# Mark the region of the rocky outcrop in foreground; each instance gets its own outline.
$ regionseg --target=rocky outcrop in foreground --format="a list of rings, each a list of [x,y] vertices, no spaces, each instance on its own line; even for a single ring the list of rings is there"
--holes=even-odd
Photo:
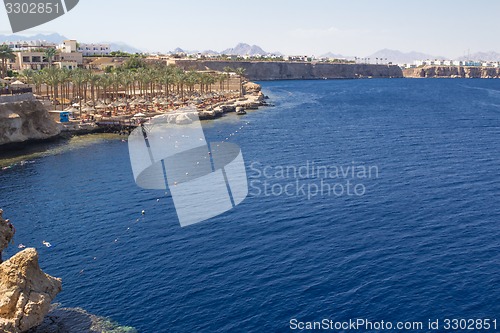
[[[404,76],[410,78],[500,78],[500,68],[480,67],[445,66],[423,66],[425,67],[407,69],[403,70]]]
[[[0,264],[0,331],[13,333],[24,332],[42,323],[45,316],[49,311],[51,302],[62,289],[61,280],[50,276],[41,271],[38,261],[38,253],[34,248],[30,248],[16,254],[8,260]]]
[[[28,248],[0,264],[0,333],[20,333],[24,332],[37,333],[138,333],[133,327],[120,326],[108,318],[98,317],[78,308],[60,308],[56,305],[51,305],[52,301],[61,290],[61,280],[50,276],[41,271],[38,261],[38,252],[32,248]],[[13,237],[15,230],[11,223],[2,217],[3,212],[0,208],[0,252],[6,248]]]
[[[58,135],[61,132],[56,123],[50,116],[41,103],[34,99],[31,94],[17,95],[18,98],[10,100],[7,96],[0,96],[0,145],[25,142],[31,140],[41,140],[50,138]]]
[[[15,233],[15,230],[13,226],[7,218],[7,220],[3,219],[3,211],[4,210],[0,209],[0,264],[2,261],[2,252],[7,248],[9,244],[12,240]]]
[[[21,332],[25,332],[31,328],[40,324],[49,310],[51,302],[61,290],[61,280],[50,276],[41,271],[38,261],[38,254],[35,249],[30,248],[18,253],[11,258],[0,264],[0,332],[16,333]],[[3,212],[0,208],[0,253],[6,248],[14,235],[15,229],[11,223],[3,218]]]

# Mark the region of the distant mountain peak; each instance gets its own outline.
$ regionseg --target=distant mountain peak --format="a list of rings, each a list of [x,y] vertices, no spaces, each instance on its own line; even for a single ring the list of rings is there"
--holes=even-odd
[[[9,42],[24,41],[39,40],[43,40],[49,42],[58,44],[65,40],[69,39],[68,38],[64,36],[57,33],[52,33],[48,34],[44,34],[26,35],[15,34],[5,35],[0,35],[0,42]]]
[[[354,57],[349,56],[345,56],[340,54],[336,54],[331,52],[327,52],[327,53],[320,55],[319,58],[323,58],[338,59],[350,59]]]
[[[455,60],[464,61],[470,60],[475,61],[494,61],[492,62],[500,61],[500,53],[494,51],[491,51],[487,52],[478,52],[465,56],[460,57]]]
[[[407,63],[412,63],[416,60],[437,59],[445,59],[441,56],[436,56],[419,52],[412,51],[410,52],[404,52],[397,50],[389,49],[385,48],[385,49],[380,50],[371,55],[367,56],[367,58],[375,59],[377,58],[381,59],[385,59],[389,62],[400,64]]]
[[[269,53],[265,51],[260,47],[256,45],[251,45],[244,43],[239,42],[235,47],[226,49],[221,52],[222,54],[233,55],[266,55]]]

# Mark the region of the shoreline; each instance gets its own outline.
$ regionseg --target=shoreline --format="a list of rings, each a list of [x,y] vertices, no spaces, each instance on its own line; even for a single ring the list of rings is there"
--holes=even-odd
[[[464,66],[449,66],[433,65],[431,66],[426,66],[415,68],[402,69],[404,77],[409,79],[418,78],[430,79],[434,78],[449,79],[500,79],[500,68],[490,67]]]
[[[120,121],[112,117],[98,125],[99,122],[73,122],[68,125],[57,123],[61,130],[57,135],[44,139],[31,139],[20,142],[12,142],[0,145],[0,171],[27,164],[30,160],[44,156],[47,152],[70,146],[73,138],[98,135],[105,135],[116,136],[116,140],[127,140],[128,134],[134,127]],[[240,108],[253,111],[265,106],[274,106],[266,101],[269,99],[261,91],[260,85],[252,82],[245,83],[247,88],[246,93],[242,97],[234,98],[212,104],[202,103],[205,107],[198,109],[199,117],[202,122],[215,120],[222,118],[227,114],[232,113],[236,115],[236,110]],[[176,111],[174,110],[170,110],[157,113],[154,115],[168,114]],[[100,137],[94,137],[98,140]],[[144,121],[148,121],[145,117]]]

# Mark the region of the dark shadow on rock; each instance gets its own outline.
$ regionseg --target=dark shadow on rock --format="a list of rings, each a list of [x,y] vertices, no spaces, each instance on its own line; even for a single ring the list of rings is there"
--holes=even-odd
[[[80,308],[58,308],[56,304],[45,318],[42,324],[37,327],[30,330],[26,333],[104,333],[137,333],[137,330],[131,327],[120,326],[108,319],[91,314]]]
[[[41,325],[28,331],[28,333],[75,333],[79,332],[84,333],[98,333],[99,331],[92,330],[93,319],[91,315],[80,309],[68,309],[63,308],[59,309],[55,309],[49,312]]]

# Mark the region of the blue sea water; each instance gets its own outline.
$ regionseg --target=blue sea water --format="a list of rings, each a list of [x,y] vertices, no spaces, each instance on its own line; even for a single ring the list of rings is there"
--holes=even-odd
[[[262,82],[264,91],[277,106],[253,111],[242,117],[231,115],[203,125],[208,141],[229,139],[241,146],[252,186],[249,197],[236,208],[210,220],[183,229],[179,226],[171,198],[160,191],[143,190],[135,185],[130,168],[127,144],[109,137],[87,146],[73,147],[0,172],[0,205],[17,228],[16,243],[39,248],[41,267],[49,274],[63,278],[63,290],[55,301],[69,307],[80,307],[145,332],[291,332],[290,319],[305,321],[365,319],[373,321],[423,321],[450,318],[487,318],[500,320],[500,82],[493,80],[391,80],[286,81]],[[268,173],[284,167],[299,167],[310,164],[329,167],[375,167],[378,172],[370,176],[327,177],[326,181],[343,187],[348,180],[363,187],[362,195],[322,193],[308,198],[304,193],[278,193],[287,186],[320,185],[319,175],[256,176],[267,166]],[[266,179],[275,193],[257,193]],[[18,249],[12,246],[3,256],[13,255]],[[359,329],[361,333],[381,331],[376,329]],[[42,245],[43,239],[52,243],[51,249]]]

